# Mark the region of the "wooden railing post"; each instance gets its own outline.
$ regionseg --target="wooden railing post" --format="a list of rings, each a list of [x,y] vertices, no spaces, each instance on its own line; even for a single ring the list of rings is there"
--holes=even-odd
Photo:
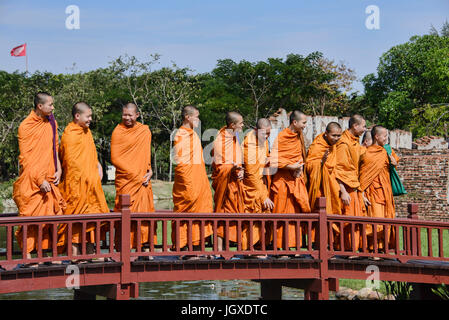
[[[120,249],[122,266],[121,273],[121,283],[128,283],[130,274],[130,237],[131,221],[130,214],[131,216],[130,205],[130,195],[126,194],[121,194],[123,195],[119,195],[119,206],[121,214],[121,245]]]
[[[417,236],[418,229],[413,227],[411,227],[409,233],[410,231],[410,246],[411,254],[413,255],[417,255],[418,253],[418,246],[421,246],[418,242],[418,234]],[[417,212],[418,212],[418,204],[413,203],[409,203],[407,207],[408,215],[408,219],[416,220],[419,219]]]
[[[318,299],[329,300],[329,290],[328,267],[328,234],[326,204],[326,198],[322,197],[317,199],[317,207],[319,215],[318,238],[317,244],[318,242],[320,265],[320,291],[318,294]]]

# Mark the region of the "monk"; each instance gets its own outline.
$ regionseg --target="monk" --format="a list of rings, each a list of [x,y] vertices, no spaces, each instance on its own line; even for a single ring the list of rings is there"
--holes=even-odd
[[[199,112],[197,108],[193,106],[185,106],[182,111],[182,116],[183,122],[176,134],[174,138],[175,163],[176,163],[174,183],[172,193],[175,212],[186,213],[213,213],[212,193],[203,158],[203,151],[200,140],[194,129],[198,127],[199,123]],[[182,250],[188,250],[188,237],[191,237],[194,250],[200,250],[201,239],[209,237],[212,233],[212,227],[211,223],[204,224],[204,229],[202,232],[200,222],[192,222],[192,229],[190,234],[188,234],[188,222],[181,222],[177,230],[174,222],[172,222],[172,243],[176,244],[176,233],[179,229],[179,248]],[[195,259],[199,257],[190,255],[182,258],[187,259]]]
[[[244,165],[244,171],[245,173],[243,181],[245,188],[245,212],[252,213],[258,213],[269,212],[274,208],[274,204],[269,197],[269,192],[267,186],[268,183],[266,177],[265,170],[268,164],[269,154],[268,137],[270,136],[271,124],[269,120],[261,117],[257,122],[256,129],[250,131],[246,136],[243,143]],[[253,224],[253,245],[257,243],[265,234],[260,223]],[[245,230],[242,241],[244,245],[241,247],[247,248],[249,240],[249,226],[245,224]],[[265,258],[265,255],[255,255],[259,258]]]
[[[57,186],[60,181],[62,171],[58,155],[59,141],[57,133],[57,124],[52,113],[54,109],[53,97],[45,92],[38,92],[34,98],[34,109],[21,123],[18,130],[20,175],[13,185],[13,198],[18,208],[19,216],[43,216],[62,215],[66,204]],[[23,243],[22,227],[19,227],[15,233],[16,238],[21,249],[26,248],[27,258],[31,258],[31,252],[37,248],[38,226],[29,226],[27,230],[26,243]],[[42,231],[42,249],[50,249],[53,241],[52,237],[51,226],[45,225]],[[32,268],[38,264],[29,264]]]
[[[307,177],[308,192],[311,208],[315,209],[316,200],[320,197],[326,197],[326,210],[328,214],[341,214],[341,208],[339,202],[339,197],[340,187],[335,177],[336,150],[335,146],[342,134],[342,127],[336,122],[330,122],[327,126],[325,132],[317,136],[309,147],[306,161],[305,170]],[[336,225],[333,225],[334,239],[338,237],[338,229]],[[316,227],[312,227],[312,241],[315,241],[315,233]],[[338,248],[338,243],[334,242],[336,245]]]
[[[244,196],[244,186],[243,182],[244,174],[242,152],[237,133],[241,132],[244,125],[243,118],[239,113],[232,111],[226,114],[226,126],[221,128],[218,133],[213,145],[212,180],[212,186],[214,190],[214,212],[221,213],[245,213]],[[218,236],[217,246],[219,251],[223,249],[224,228],[223,224],[219,224],[217,232]],[[237,242],[237,223],[230,223],[229,232],[229,241]]]
[[[373,139],[371,135],[371,131],[367,130],[369,131],[366,131],[362,138],[362,140],[361,142],[363,147],[367,148],[368,147],[373,144]]]
[[[383,146],[388,142],[388,130],[380,125],[372,127],[371,134],[373,140],[373,144],[367,148],[366,153],[362,159],[360,170],[360,188],[362,192],[364,202],[364,206],[363,210],[367,216],[393,219],[395,216],[395,207],[390,178],[390,162],[394,165],[398,164],[393,156],[389,157]],[[393,248],[395,241],[393,232],[391,233],[392,237],[388,236],[385,240],[383,226],[377,226],[377,238],[378,250],[381,251],[385,249],[384,241],[389,241],[389,248]],[[369,249],[373,251],[374,233],[370,224],[366,231]],[[387,233],[390,234],[390,229]]]
[[[300,111],[296,110],[291,113],[290,118],[290,125],[279,133],[275,140],[273,147],[270,154],[270,166],[278,169],[272,179],[270,191],[270,197],[274,203],[273,213],[307,213],[311,212],[308,193],[303,172],[304,162],[306,155],[303,134],[307,121],[306,115]],[[305,230],[302,223],[299,239],[296,239],[296,223],[289,223],[288,234],[288,244],[284,240],[284,225],[277,226],[277,247],[286,249],[291,248],[300,248],[302,244],[302,237],[305,236]],[[280,256],[283,258],[289,256]]]
[[[362,216],[362,208],[363,202],[359,178],[359,166],[363,150],[359,141],[361,136],[366,130],[366,120],[361,116],[356,114],[350,117],[349,122],[349,128],[345,130],[336,145],[336,154],[335,175],[340,187],[340,196],[341,214],[349,216]],[[358,225],[354,230],[354,239],[352,239],[350,231],[350,225],[346,225],[344,232],[344,238],[345,250],[350,250],[353,243],[357,251],[360,247],[360,229]]]
[[[114,211],[120,211],[119,197],[122,193],[130,195],[131,202],[130,211],[146,213],[155,211],[151,181],[150,180],[153,174],[151,164],[151,132],[148,126],[136,121],[140,116],[137,106],[133,103],[128,103],[122,107],[122,122],[116,126],[112,133],[111,140],[111,163],[116,167],[115,182],[116,194]],[[149,222],[141,221],[141,236],[139,245],[143,247],[143,251],[149,252]],[[137,222],[132,220],[130,239],[131,248],[137,249]],[[156,228],[155,223],[153,239],[155,244],[157,239]],[[116,246],[120,237],[119,230],[116,234]],[[150,259],[150,257],[142,257],[138,260],[145,260]]]
[[[92,120],[92,109],[86,102],[79,102],[74,104],[72,111],[73,121],[68,124],[63,133],[61,140],[60,156],[63,173],[63,179],[59,186],[60,191],[67,203],[67,207],[64,211],[64,215],[83,214],[91,214],[106,213],[110,212],[104,194],[101,183],[103,173],[101,165],[98,161],[96,147],[89,127]],[[80,224],[74,224],[72,230],[72,251],[73,255],[86,254],[90,254],[94,253],[94,243],[101,240],[95,238],[95,223],[87,223],[85,238],[87,242],[85,254],[81,252],[82,231]],[[63,252],[67,244],[67,224],[63,224],[58,233],[59,237],[58,244]],[[87,260],[81,260],[78,262],[83,262]]]

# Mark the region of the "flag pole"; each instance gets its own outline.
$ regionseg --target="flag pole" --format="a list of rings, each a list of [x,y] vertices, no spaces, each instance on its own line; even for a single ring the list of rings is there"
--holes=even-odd
[[[28,76],[28,49],[27,47],[27,51],[25,55],[26,57],[26,73]],[[26,46],[26,43],[25,44]]]

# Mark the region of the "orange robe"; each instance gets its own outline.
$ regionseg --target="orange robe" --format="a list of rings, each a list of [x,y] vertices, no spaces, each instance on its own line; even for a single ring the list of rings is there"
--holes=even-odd
[[[389,165],[389,158],[386,151],[383,147],[376,145],[372,145],[367,148],[366,153],[362,159],[360,170],[360,189],[365,192],[365,196],[371,203],[368,207],[363,206],[364,214],[370,217],[391,218],[392,220],[395,216],[395,207],[392,189],[390,180]],[[377,226],[378,249],[383,249],[385,239],[383,226]],[[372,225],[367,226],[367,235],[369,248],[373,250],[373,234]],[[386,236],[389,241],[389,248],[393,248],[395,242],[393,231],[390,236]],[[387,234],[390,234],[389,229]]]
[[[274,203],[273,213],[307,213],[311,211],[304,174],[295,178],[292,171],[284,168],[286,166],[298,162],[303,162],[305,157],[305,149],[302,134],[295,133],[288,127],[283,130],[277,136],[270,154],[271,158],[271,166],[278,169],[271,181],[270,197]],[[296,223],[289,223],[288,238],[288,245],[284,244],[283,225],[277,226],[277,244],[278,248],[296,247],[298,250],[302,243],[302,236],[305,236],[305,229],[301,226],[300,235],[300,239],[296,239]]]
[[[362,216],[363,199],[360,187],[359,176],[359,169],[361,157],[364,151],[363,147],[359,144],[359,138],[351,134],[349,130],[345,130],[336,145],[336,153],[335,176],[337,179],[344,183],[345,187],[351,198],[351,201],[349,205],[343,204],[340,198],[341,214],[351,216]],[[350,232],[350,224],[345,229],[344,241],[346,250],[350,249],[352,242],[352,238]],[[360,248],[360,226],[356,225],[354,232],[354,244],[356,250]]]
[[[64,211],[64,215],[83,214],[91,214],[106,213],[110,212],[103,191],[97,165],[98,165],[97,153],[93,138],[90,129],[85,129],[71,121],[66,127],[61,138],[60,158],[63,171],[63,179],[59,186],[60,191],[67,203],[67,207]],[[67,243],[67,224],[63,224],[58,232],[59,236],[58,245],[63,250]],[[86,242],[95,243],[95,223],[88,223],[86,226]],[[77,244],[81,243],[81,225],[74,224],[72,230],[72,243]],[[104,233],[100,234],[103,238]]]
[[[181,126],[175,135],[174,142],[175,161],[177,165],[175,169],[175,175],[172,193],[175,212],[196,213],[213,213],[212,194],[210,184],[207,175],[205,165],[203,158],[203,152],[200,139],[193,129]],[[184,222],[179,224],[179,247],[182,248],[188,244],[188,223]],[[201,224],[193,221],[191,233],[192,245],[200,245],[201,235]],[[212,225],[208,223],[204,225],[204,231],[203,238],[209,237],[212,233]],[[172,221],[172,243],[176,244],[176,230],[175,223]]]
[[[54,138],[51,124],[49,121],[40,117],[33,110],[20,125],[18,130],[20,175],[13,185],[13,198],[18,208],[19,216],[41,216],[62,215],[62,211],[65,207],[65,202],[58,188],[54,185],[55,161],[53,147],[53,143],[55,143],[56,153],[59,146],[57,132]],[[27,235],[26,252],[29,253],[37,248],[38,234],[37,226],[29,226],[27,230]],[[47,249],[51,248],[51,226],[45,224],[42,235],[43,239],[42,244],[42,249]],[[48,181],[51,187],[51,191],[46,193],[41,193],[40,187],[44,180]],[[19,227],[15,233],[19,245],[22,249],[23,242],[22,227]]]
[[[119,195],[124,194],[130,194],[131,204],[130,208],[131,212],[139,212],[146,213],[155,211],[153,197],[152,186],[150,180],[147,186],[143,186],[143,177],[151,168],[151,132],[148,126],[138,122],[134,126],[129,128],[122,124],[118,124],[112,133],[111,140],[111,163],[116,167],[115,180],[116,194],[114,211],[120,211],[119,204]],[[141,221],[141,236],[140,243],[144,244],[149,242],[149,222]],[[132,248],[137,248],[137,222],[133,221],[131,224],[130,243]],[[116,239],[120,239],[120,226],[118,223],[117,228]],[[153,238],[155,244],[157,239],[157,235],[155,231]],[[156,230],[156,224],[154,224],[154,230]]]
[[[316,200],[320,197],[326,197],[326,212],[329,214],[340,214],[341,212],[339,197],[340,188],[335,178],[336,149],[335,145],[330,146],[324,138],[324,132],[315,138],[308,150],[306,161],[305,170],[308,180],[308,191],[311,208],[314,212]],[[322,164],[322,159],[326,151],[328,152],[326,161]],[[335,225],[333,225],[334,233],[338,230]],[[312,237],[314,241],[314,233]],[[315,228],[311,230],[314,232]]]
[[[224,126],[219,132],[214,142],[213,150],[212,177],[212,186],[214,190],[214,212],[221,213],[245,213],[244,198],[244,185],[242,180],[239,180],[231,174],[233,163],[241,166],[243,163],[241,147],[236,136]],[[229,240],[237,243],[237,223],[230,223],[229,232]],[[220,223],[216,233],[221,237],[225,237],[223,223]]]
[[[244,200],[245,206],[245,212],[252,213],[257,213],[270,212],[263,208],[263,204],[266,199],[269,198],[269,193],[267,187],[267,182],[263,173],[268,161],[269,151],[268,141],[266,140],[262,145],[257,137],[255,130],[248,132],[243,143],[244,167],[245,173],[243,182],[245,186],[245,196]],[[259,241],[264,234],[260,223],[255,223],[253,226],[253,245]],[[246,249],[249,242],[249,226],[245,224],[245,231],[243,234],[243,241]]]

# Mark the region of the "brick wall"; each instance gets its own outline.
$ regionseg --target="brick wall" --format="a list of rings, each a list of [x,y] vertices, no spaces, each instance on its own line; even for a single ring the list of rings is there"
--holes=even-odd
[[[407,203],[413,202],[419,205],[418,217],[421,219],[443,221],[449,221],[449,149],[437,150],[412,150],[400,149],[395,151],[401,158],[397,168],[398,173],[408,193],[409,194],[395,197],[396,211],[398,217],[405,217],[407,214]]]

